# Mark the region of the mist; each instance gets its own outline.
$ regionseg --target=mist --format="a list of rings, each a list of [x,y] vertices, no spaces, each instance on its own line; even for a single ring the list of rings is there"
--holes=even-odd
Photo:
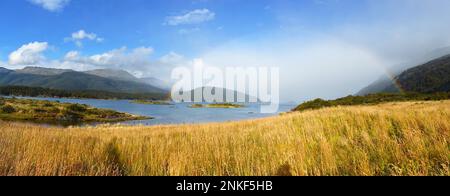
[[[273,30],[270,35],[252,38],[244,37],[233,40],[199,55],[206,65],[223,67],[230,66],[273,66],[280,67],[281,91],[281,101],[292,101],[299,102],[315,98],[331,99],[354,94],[377,79],[394,66],[407,62],[424,55],[436,49],[450,45],[450,11],[450,2],[437,0],[427,1],[420,1],[409,0],[405,1],[369,1],[367,8],[370,23],[353,20],[316,32],[311,32],[307,27],[303,27],[299,30],[295,28]],[[290,13],[284,9],[283,14]],[[292,23],[290,27],[296,27]]]

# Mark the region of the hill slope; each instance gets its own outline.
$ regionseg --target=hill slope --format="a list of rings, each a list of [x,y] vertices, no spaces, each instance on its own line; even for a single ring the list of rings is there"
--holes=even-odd
[[[165,90],[169,91],[170,90],[172,85],[159,79],[154,77],[138,78],[128,72],[123,70],[109,69],[99,69],[95,70],[87,71],[83,72],[85,73],[102,77],[117,80],[127,81],[132,82],[141,83],[149,85]]]
[[[395,93],[400,92],[399,87],[400,85],[403,91],[411,92],[426,93],[442,92],[446,92],[450,90],[450,54],[433,60],[416,67],[408,69],[397,76],[392,80],[391,79],[381,78],[372,84],[365,88],[360,91],[357,95],[364,95],[376,93]]]
[[[26,67],[23,69],[14,70],[18,73],[29,74],[40,75],[49,76],[56,75],[68,72],[74,72],[74,70],[66,69],[55,69],[51,68],[35,67]]]
[[[394,86],[396,81],[394,80],[396,76],[398,76],[409,69],[413,68],[419,65],[422,65],[426,63],[445,56],[450,54],[450,47],[443,47],[445,48],[440,48],[430,52],[423,56],[413,59],[409,62],[389,67],[387,67],[387,72],[393,75],[390,76],[384,75],[374,82],[368,86],[359,91],[356,95],[366,95],[374,93],[378,93],[382,92],[387,93],[396,93],[400,91],[396,88],[387,88]]]
[[[450,91],[450,55],[448,55],[443,57],[429,62],[425,64],[408,70],[404,72],[394,79],[397,81],[404,91],[413,92],[427,93],[438,92],[445,92]],[[397,87],[392,84],[386,88],[385,91],[391,91]]]
[[[13,71],[2,67],[0,67],[0,73],[8,73]]]
[[[84,73],[101,77],[117,80],[128,81],[134,82],[138,82],[140,83],[139,79],[134,76],[128,72],[123,70],[109,69],[98,69],[94,70],[86,71]]]

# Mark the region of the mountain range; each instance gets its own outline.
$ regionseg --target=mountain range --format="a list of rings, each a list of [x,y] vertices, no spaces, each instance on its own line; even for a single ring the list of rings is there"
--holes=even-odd
[[[155,87],[165,90],[170,90],[172,85],[170,82],[166,82],[160,79],[154,77],[150,77],[138,78],[128,72],[123,70],[111,69],[99,69],[95,70],[92,70],[83,72],[85,73],[111,79],[125,81],[131,82],[142,83],[154,86]]]
[[[149,93],[168,94],[171,84],[156,78],[138,78],[126,71],[113,69],[100,69],[81,72],[68,69],[57,69],[37,67],[27,67],[23,69],[12,70],[0,67],[0,86],[16,86],[37,87],[60,90],[73,91],[98,91],[118,93]],[[357,95],[363,95],[379,93],[394,93],[402,91],[423,93],[446,92],[450,91],[450,47],[446,47],[435,51],[408,63],[391,68],[390,72],[394,74],[394,78],[383,77],[361,90]],[[224,90],[225,94],[234,93],[224,89],[217,90]]]
[[[83,72],[78,72],[73,70],[63,69],[56,69],[37,67],[28,67],[18,70],[11,70],[4,68],[0,68],[0,86],[20,86],[39,87],[53,89],[75,91],[103,91],[121,93],[167,93],[168,91],[155,85],[149,84],[127,72],[122,70],[102,69]]]

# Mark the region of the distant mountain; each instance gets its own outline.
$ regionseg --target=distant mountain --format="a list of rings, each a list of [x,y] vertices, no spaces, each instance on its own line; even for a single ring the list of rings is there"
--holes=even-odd
[[[198,88],[190,91],[192,100],[194,100],[195,94],[196,93],[204,93],[202,92],[206,89],[212,91],[212,93],[223,91],[223,102],[238,102],[238,97],[245,97],[245,102],[249,102],[251,97],[250,95],[236,91],[231,90],[222,88],[206,87],[201,87],[203,88]],[[235,97],[236,98],[232,101],[227,101],[226,98],[227,95],[234,95]],[[201,101],[204,102],[206,102],[206,100]]]
[[[395,77],[398,76],[408,69],[421,65],[433,60],[450,54],[450,47],[444,47],[446,48],[441,48],[431,52],[419,58],[417,58],[408,63],[403,64],[390,67],[387,72],[388,72],[392,75],[390,77],[386,75],[382,76],[376,81],[363,89],[356,94],[359,95],[364,95],[383,92],[391,93],[398,92],[398,88],[392,88],[396,83]]]
[[[24,69],[14,70],[18,73],[29,74],[41,75],[48,76],[57,75],[68,72],[74,72],[74,70],[66,69],[55,69],[51,68],[33,67],[25,67]]]
[[[83,72],[85,73],[106,78],[112,79],[125,81],[140,82],[139,79],[134,76],[128,72],[123,70],[113,69],[98,69],[96,70],[87,71]]]
[[[3,73],[8,73],[13,71],[5,68],[1,67],[0,68],[0,74]]]
[[[155,87],[166,90],[170,90],[172,86],[170,83],[154,77],[138,78],[128,72],[123,70],[111,69],[99,69],[95,70],[87,71],[83,72],[85,73],[102,77],[117,80],[128,81],[132,82],[141,83],[154,86]]]
[[[167,90],[171,90],[172,86],[173,85],[169,82],[164,81],[160,79],[152,77],[149,77],[145,78],[141,78],[138,80],[146,84],[152,85],[159,88]]]
[[[395,83],[393,79],[388,77],[389,76],[383,76],[378,79],[378,80],[366,87],[361,90],[356,94],[361,96],[370,94],[384,92],[393,93],[398,92],[398,90],[390,91],[389,92],[385,90],[390,86],[395,85]]]
[[[0,86],[20,86],[39,87],[53,89],[76,91],[103,91],[119,93],[168,93],[166,91],[151,85],[129,81],[117,80],[80,72],[72,71],[73,70],[68,71],[40,68],[33,68],[25,69],[27,73],[22,70],[16,71],[7,71],[3,68],[0,72]]]

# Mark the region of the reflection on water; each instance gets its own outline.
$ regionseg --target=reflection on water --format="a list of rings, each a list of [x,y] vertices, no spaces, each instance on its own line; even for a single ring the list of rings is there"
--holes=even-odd
[[[221,122],[251,119],[273,116],[278,114],[264,114],[260,113],[260,104],[247,104],[245,108],[233,109],[211,108],[190,108],[190,103],[182,103],[171,105],[147,105],[132,103],[128,100],[106,100],[84,99],[47,98],[28,98],[31,99],[35,99],[73,103],[86,104],[97,108],[110,109],[131,114],[154,117],[155,119],[134,121],[121,122],[121,124],[137,125],[138,124],[149,125],[172,124],[200,123],[213,122]],[[281,104],[279,112],[285,112],[290,110],[295,107],[295,105]]]

